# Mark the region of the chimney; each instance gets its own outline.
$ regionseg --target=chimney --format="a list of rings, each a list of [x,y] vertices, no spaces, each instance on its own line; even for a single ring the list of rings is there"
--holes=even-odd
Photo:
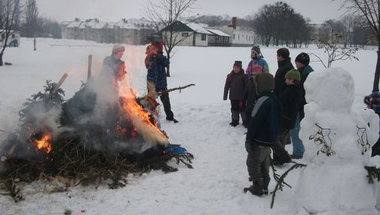
[[[236,29],[237,25],[237,17],[232,17],[232,21],[231,25],[227,26],[229,27],[233,27],[231,28]]]

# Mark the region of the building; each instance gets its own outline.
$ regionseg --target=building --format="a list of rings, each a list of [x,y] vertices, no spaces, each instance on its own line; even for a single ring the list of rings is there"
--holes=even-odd
[[[169,38],[170,38],[170,32],[172,27],[173,34],[172,36],[174,41],[180,46],[194,46],[205,47],[209,45],[208,37],[213,34],[210,31],[206,30],[204,25],[200,24],[192,23],[186,23],[179,21],[177,21],[173,23],[173,24],[162,29],[160,32],[164,41]]]
[[[237,18],[233,16],[232,20],[232,24],[228,26],[216,26],[211,28],[217,30],[224,32],[226,34],[231,36],[231,41],[230,39],[231,46],[251,46],[254,44],[255,40],[255,32],[247,28],[243,28],[243,27],[237,25]]]
[[[231,36],[219,30],[207,29],[207,30],[212,34],[208,36],[208,42],[209,46],[229,46],[231,45],[231,41],[230,40]]]
[[[114,23],[112,22],[101,22],[97,19],[89,19],[85,21],[80,21],[78,18],[74,21],[65,21],[61,23],[62,31],[62,39],[89,40],[94,41],[100,43],[119,43],[135,45],[145,44],[146,40],[148,36],[155,33],[154,25],[146,19],[142,18],[143,19],[122,19],[119,21]]]

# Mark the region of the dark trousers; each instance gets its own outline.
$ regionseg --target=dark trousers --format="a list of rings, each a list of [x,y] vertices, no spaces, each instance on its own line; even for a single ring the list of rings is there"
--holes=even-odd
[[[165,93],[161,95],[160,98],[163,104],[165,113],[167,117],[167,119],[173,119],[174,117],[174,115],[171,109],[171,107],[169,95],[168,93]]]
[[[281,127],[278,135],[277,142],[272,148],[273,152],[273,160],[281,163],[286,161],[289,160],[290,160],[290,156],[286,150],[285,149],[285,145],[286,145],[289,138],[289,129],[282,128]]]
[[[270,147],[266,147],[257,145],[258,144],[252,144],[248,139],[245,143],[246,150],[248,154],[246,162],[249,175],[249,181],[255,182],[262,178],[264,182],[264,184],[268,184],[270,180],[269,172],[270,162]]]
[[[243,122],[246,120],[245,105],[243,101],[243,107],[239,107],[240,100],[231,100],[231,113],[232,113],[231,117],[233,121],[235,121],[239,122],[239,113],[241,117]]]

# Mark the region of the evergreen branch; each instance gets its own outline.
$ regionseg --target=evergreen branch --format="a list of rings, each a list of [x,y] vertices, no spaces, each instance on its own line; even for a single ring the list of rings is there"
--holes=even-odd
[[[272,193],[271,209],[273,208],[275,199],[276,193],[279,189],[282,191],[283,184],[287,184],[284,181],[285,177],[289,174],[288,173],[295,169],[302,168],[306,167],[308,165],[296,163],[294,165],[281,175],[281,176],[278,180],[274,190]],[[292,187],[288,185],[290,188]]]
[[[331,129],[329,128],[324,128],[319,125],[316,122],[315,125],[319,128],[316,134],[310,136],[309,139],[309,140],[313,140],[315,144],[319,145],[323,146],[322,147],[317,153],[318,156],[320,152],[324,153],[328,156],[332,156],[336,154],[336,153],[332,148],[332,141],[330,137],[331,131]],[[328,141],[324,138],[326,137],[323,133],[324,131],[328,131],[327,135]]]
[[[367,174],[369,184],[374,184],[376,178],[377,182],[380,182],[380,167],[378,168],[377,168],[374,166],[364,166],[364,167],[368,172],[368,176]]]

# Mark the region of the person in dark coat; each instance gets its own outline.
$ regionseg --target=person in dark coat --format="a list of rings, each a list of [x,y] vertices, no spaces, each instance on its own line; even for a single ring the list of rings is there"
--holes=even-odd
[[[364,102],[367,106],[367,108],[374,110],[375,113],[380,116],[380,92],[375,92],[369,95],[364,98]],[[375,145],[372,146],[372,152],[371,156],[373,157],[376,156],[380,156],[380,136],[379,138],[375,144]],[[379,133],[380,135],[380,132]]]
[[[305,149],[303,143],[303,142],[299,137],[299,133],[301,128],[300,126],[300,122],[304,117],[304,107],[306,103],[305,94],[304,84],[309,74],[314,71],[310,65],[309,66],[310,60],[310,56],[306,53],[302,52],[296,57],[295,62],[297,70],[300,72],[301,78],[300,84],[301,94],[301,101],[299,105],[297,116],[296,123],[293,129],[290,130],[290,135],[291,141],[293,145],[293,151],[292,158],[295,159],[299,159],[303,158],[303,156]]]
[[[152,84],[155,86],[155,90],[158,92],[167,91],[167,79],[166,68],[170,63],[167,57],[162,54],[164,53],[160,49],[160,45],[157,43],[152,43],[147,49],[147,55],[145,61],[146,68],[148,69],[147,76],[147,82]],[[166,120],[171,121],[178,124],[178,120],[175,119],[171,107],[169,95],[168,93],[163,93],[160,97],[163,104],[166,116]]]
[[[275,79],[274,92],[276,96],[279,96],[285,88],[286,87],[285,80],[285,75],[289,70],[294,69],[294,68],[291,62],[289,50],[286,48],[281,48],[277,50],[277,57],[278,65],[278,69],[275,75]]]
[[[245,101],[243,100],[245,88],[247,87],[248,83],[248,77],[244,74],[244,70],[242,68],[242,61],[235,61],[234,66],[233,64],[233,69],[229,75],[228,73],[226,80],[224,90],[223,100],[227,100],[228,92],[229,94],[229,98],[231,102],[231,114],[232,122],[229,124],[235,128],[239,123],[239,114],[240,114],[244,125],[246,118],[245,111]]]
[[[249,191],[254,195],[260,196],[268,193],[268,187],[270,180],[269,172],[271,147],[276,144],[280,127],[281,119],[281,104],[272,92],[274,84],[274,79],[272,75],[268,73],[264,73],[257,76],[257,90],[259,94],[253,111],[251,120],[248,127],[248,131],[246,137],[245,147],[248,153],[246,164],[248,169],[249,179],[253,184],[249,187],[244,189],[245,192]]]
[[[286,87],[284,91],[280,94],[278,98],[282,105],[282,116],[281,125],[278,138],[277,143],[273,148],[272,146],[274,164],[281,165],[285,163],[291,162],[291,158],[287,151],[285,150],[285,146],[289,138],[289,131],[294,128],[296,122],[298,110],[301,99],[301,90],[299,84],[301,80],[300,74],[297,70],[293,69],[286,73],[285,78]]]
[[[246,107],[245,112],[246,116],[246,120],[244,124],[244,125],[247,129],[251,116],[252,110],[253,110],[257,95],[258,95],[256,85],[256,78],[258,75],[263,73],[263,67],[259,65],[254,65],[252,69],[252,75],[254,75],[250,78],[249,79],[247,86],[245,90],[243,100],[246,101]]]

